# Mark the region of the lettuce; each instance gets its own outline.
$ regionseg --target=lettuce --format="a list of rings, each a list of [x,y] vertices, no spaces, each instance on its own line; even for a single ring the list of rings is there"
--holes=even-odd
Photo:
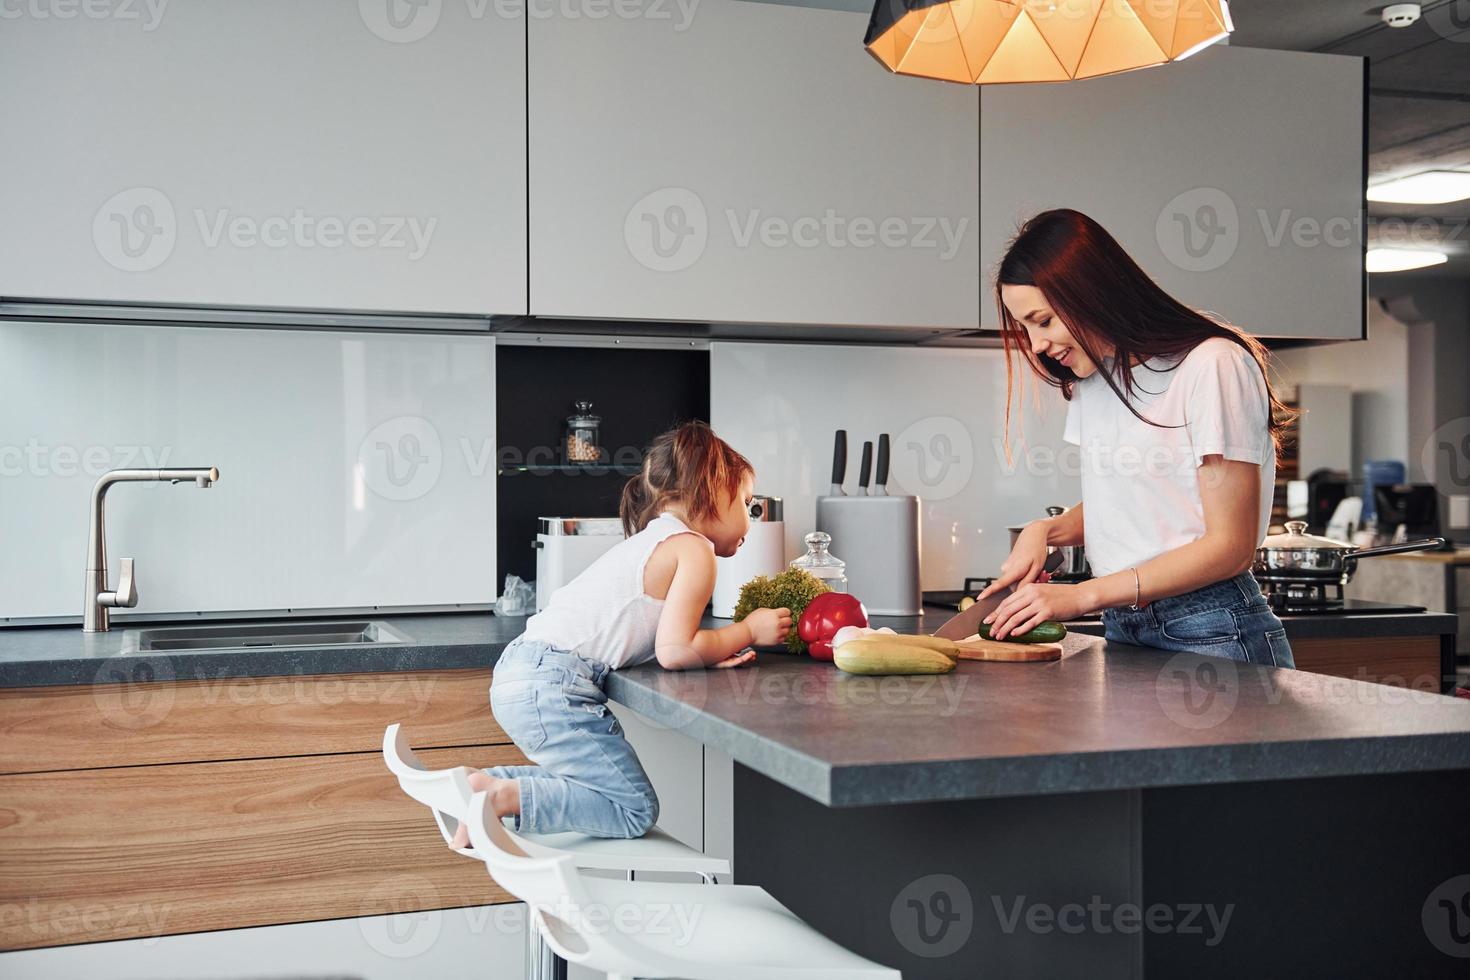
[[[797,623],[806,607],[817,595],[832,591],[827,585],[809,573],[799,569],[788,569],[773,577],[759,575],[741,587],[733,619],[738,622],[758,608],[788,608],[791,612],[793,625],[786,637],[785,646],[792,654],[806,654],[806,643],[800,639],[797,632]]]

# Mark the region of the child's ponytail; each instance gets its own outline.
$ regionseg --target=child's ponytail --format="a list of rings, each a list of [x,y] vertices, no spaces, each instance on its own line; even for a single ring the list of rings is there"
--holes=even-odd
[[[622,492],[619,511],[625,536],[629,537],[643,529],[653,517],[657,499],[646,481],[646,469],[628,480]]]
[[[625,535],[630,536],[640,531],[669,504],[678,503],[693,520],[712,517],[721,505],[739,491],[741,481],[754,470],[748,460],[713,433],[705,422],[693,421],[662,434],[654,440],[645,457],[641,472],[627,481],[621,497],[620,514]]]

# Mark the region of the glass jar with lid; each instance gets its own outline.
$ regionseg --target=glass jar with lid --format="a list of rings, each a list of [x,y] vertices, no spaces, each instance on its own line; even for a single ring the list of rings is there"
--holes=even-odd
[[[828,533],[815,531],[806,535],[804,539],[808,549],[806,554],[792,561],[790,567],[808,572],[836,592],[847,593],[848,581],[845,572],[845,562],[829,552],[832,539]]]
[[[576,412],[567,418],[563,450],[564,461],[569,464],[597,463],[601,461],[601,452],[599,446],[601,417],[591,413],[592,405],[591,401],[579,401],[575,403]]]

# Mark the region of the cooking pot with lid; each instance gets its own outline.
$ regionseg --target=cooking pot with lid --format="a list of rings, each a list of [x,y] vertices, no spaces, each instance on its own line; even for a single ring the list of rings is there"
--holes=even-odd
[[[1086,557],[1084,545],[1066,545],[1053,547],[1048,550],[1060,556],[1059,564],[1051,573],[1052,579],[1058,581],[1079,581],[1091,577],[1091,570]],[[1010,537],[1010,548],[1014,548],[1020,534],[1027,525],[1008,526]],[[1066,512],[1067,508],[1059,506],[1049,506],[1045,508],[1048,517],[1056,517]]]

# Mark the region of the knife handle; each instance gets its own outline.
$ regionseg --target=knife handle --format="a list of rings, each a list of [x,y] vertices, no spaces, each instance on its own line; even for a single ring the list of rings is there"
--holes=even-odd
[[[833,454],[832,485],[839,488],[844,483],[847,463],[847,431],[840,429],[836,431]]]
[[[880,434],[877,451],[875,482],[878,487],[885,487],[889,478],[890,456],[890,438],[888,433]]]
[[[873,460],[873,442],[865,441],[863,445],[860,467],[859,486],[864,492],[868,489]]]

